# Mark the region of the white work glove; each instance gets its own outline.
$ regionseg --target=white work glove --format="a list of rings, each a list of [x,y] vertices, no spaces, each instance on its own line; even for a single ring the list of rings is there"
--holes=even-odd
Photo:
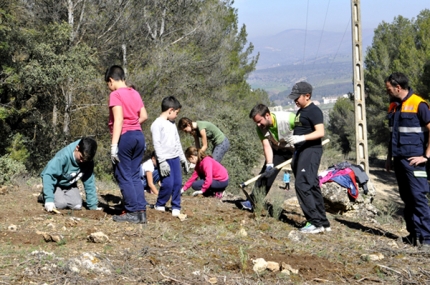
[[[287,141],[290,145],[294,145],[299,143],[305,141],[305,139],[304,135],[293,135],[288,138],[287,137]]]
[[[115,164],[121,161],[119,159],[118,156],[118,144],[111,144],[111,159],[113,164]]]
[[[183,188],[181,188],[180,192],[181,196],[185,191]]]
[[[192,196],[196,196],[204,193],[200,190],[201,191],[194,191],[192,195]]]
[[[45,202],[44,206],[46,211],[48,212],[52,212],[55,208],[56,210],[55,203],[53,202]]]
[[[164,161],[159,164],[160,169],[160,173],[163,177],[167,177],[170,173],[170,168],[169,164],[165,161]]]

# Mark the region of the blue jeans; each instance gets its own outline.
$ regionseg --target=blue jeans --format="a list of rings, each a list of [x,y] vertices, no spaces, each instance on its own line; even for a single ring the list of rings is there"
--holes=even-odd
[[[181,195],[180,191],[182,187],[182,179],[181,166],[179,157],[174,158],[166,160],[170,167],[170,174],[165,177],[161,176],[161,185],[158,196],[155,206],[165,206],[171,197],[171,202],[172,210],[176,209],[179,210],[181,209]]]
[[[212,180],[212,183],[209,188],[205,191],[203,195],[206,196],[211,196],[216,192],[221,192],[225,190],[229,183],[229,179],[228,179],[225,181]],[[201,190],[205,180],[197,180],[193,182],[191,186],[192,186],[193,190]]]
[[[128,212],[135,212],[145,210],[147,203],[145,199],[144,192],[142,189],[142,183],[140,177],[140,168],[142,157],[146,148],[144,134],[140,131],[129,131],[121,135],[118,145],[118,157],[120,161],[113,166],[114,170],[114,175],[119,185],[124,199],[125,209]]]

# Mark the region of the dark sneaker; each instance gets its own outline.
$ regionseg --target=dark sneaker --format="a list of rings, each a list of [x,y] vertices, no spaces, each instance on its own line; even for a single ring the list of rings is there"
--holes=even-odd
[[[141,221],[139,218],[139,216],[140,212],[132,212],[134,213],[128,212],[124,212],[120,215],[114,215],[113,217],[113,221],[118,222],[125,222],[136,223],[140,223]],[[146,212],[145,214],[145,219],[146,217]]]
[[[138,215],[139,223],[144,224],[148,223],[147,222],[146,211],[142,211],[138,212]]]
[[[243,209],[247,210],[252,211],[253,209],[251,202],[249,200],[245,200],[247,201],[244,201],[240,203],[242,207],[242,209]]]

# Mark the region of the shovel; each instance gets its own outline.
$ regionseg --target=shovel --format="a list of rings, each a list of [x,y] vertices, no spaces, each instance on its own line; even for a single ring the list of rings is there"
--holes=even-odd
[[[249,194],[245,189],[245,187],[253,182],[257,181],[263,174],[263,173],[260,174],[240,184],[239,187],[240,187],[247,198],[247,199],[251,201],[252,204],[252,199],[250,199],[250,195]],[[292,158],[284,162],[279,164],[273,168],[280,170],[279,169],[291,163],[292,162]],[[327,139],[324,139],[326,140],[322,141],[322,145],[328,144],[327,143],[331,140]]]

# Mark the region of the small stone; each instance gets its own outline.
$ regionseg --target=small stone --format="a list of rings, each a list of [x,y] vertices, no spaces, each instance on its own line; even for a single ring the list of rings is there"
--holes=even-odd
[[[267,269],[267,262],[262,258],[258,258],[254,260],[251,261],[254,263],[253,269],[255,271],[253,272],[260,273]]]
[[[273,272],[278,272],[280,270],[280,266],[279,263],[271,261],[268,261],[267,264],[267,269]]]
[[[248,235],[246,231],[242,226],[237,233],[237,235],[241,236],[242,237],[246,237]]]
[[[9,225],[8,228],[9,231],[17,231],[17,226],[12,224],[13,225]]]
[[[186,220],[187,216],[186,214],[179,214],[178,217],[180,221],[182,221]]]
[[[96,233],[92,233],[89,235],[87,237],[88,240],[94,243],[104,243],[109,242],[109,237],[102,232],[94,232]]]

